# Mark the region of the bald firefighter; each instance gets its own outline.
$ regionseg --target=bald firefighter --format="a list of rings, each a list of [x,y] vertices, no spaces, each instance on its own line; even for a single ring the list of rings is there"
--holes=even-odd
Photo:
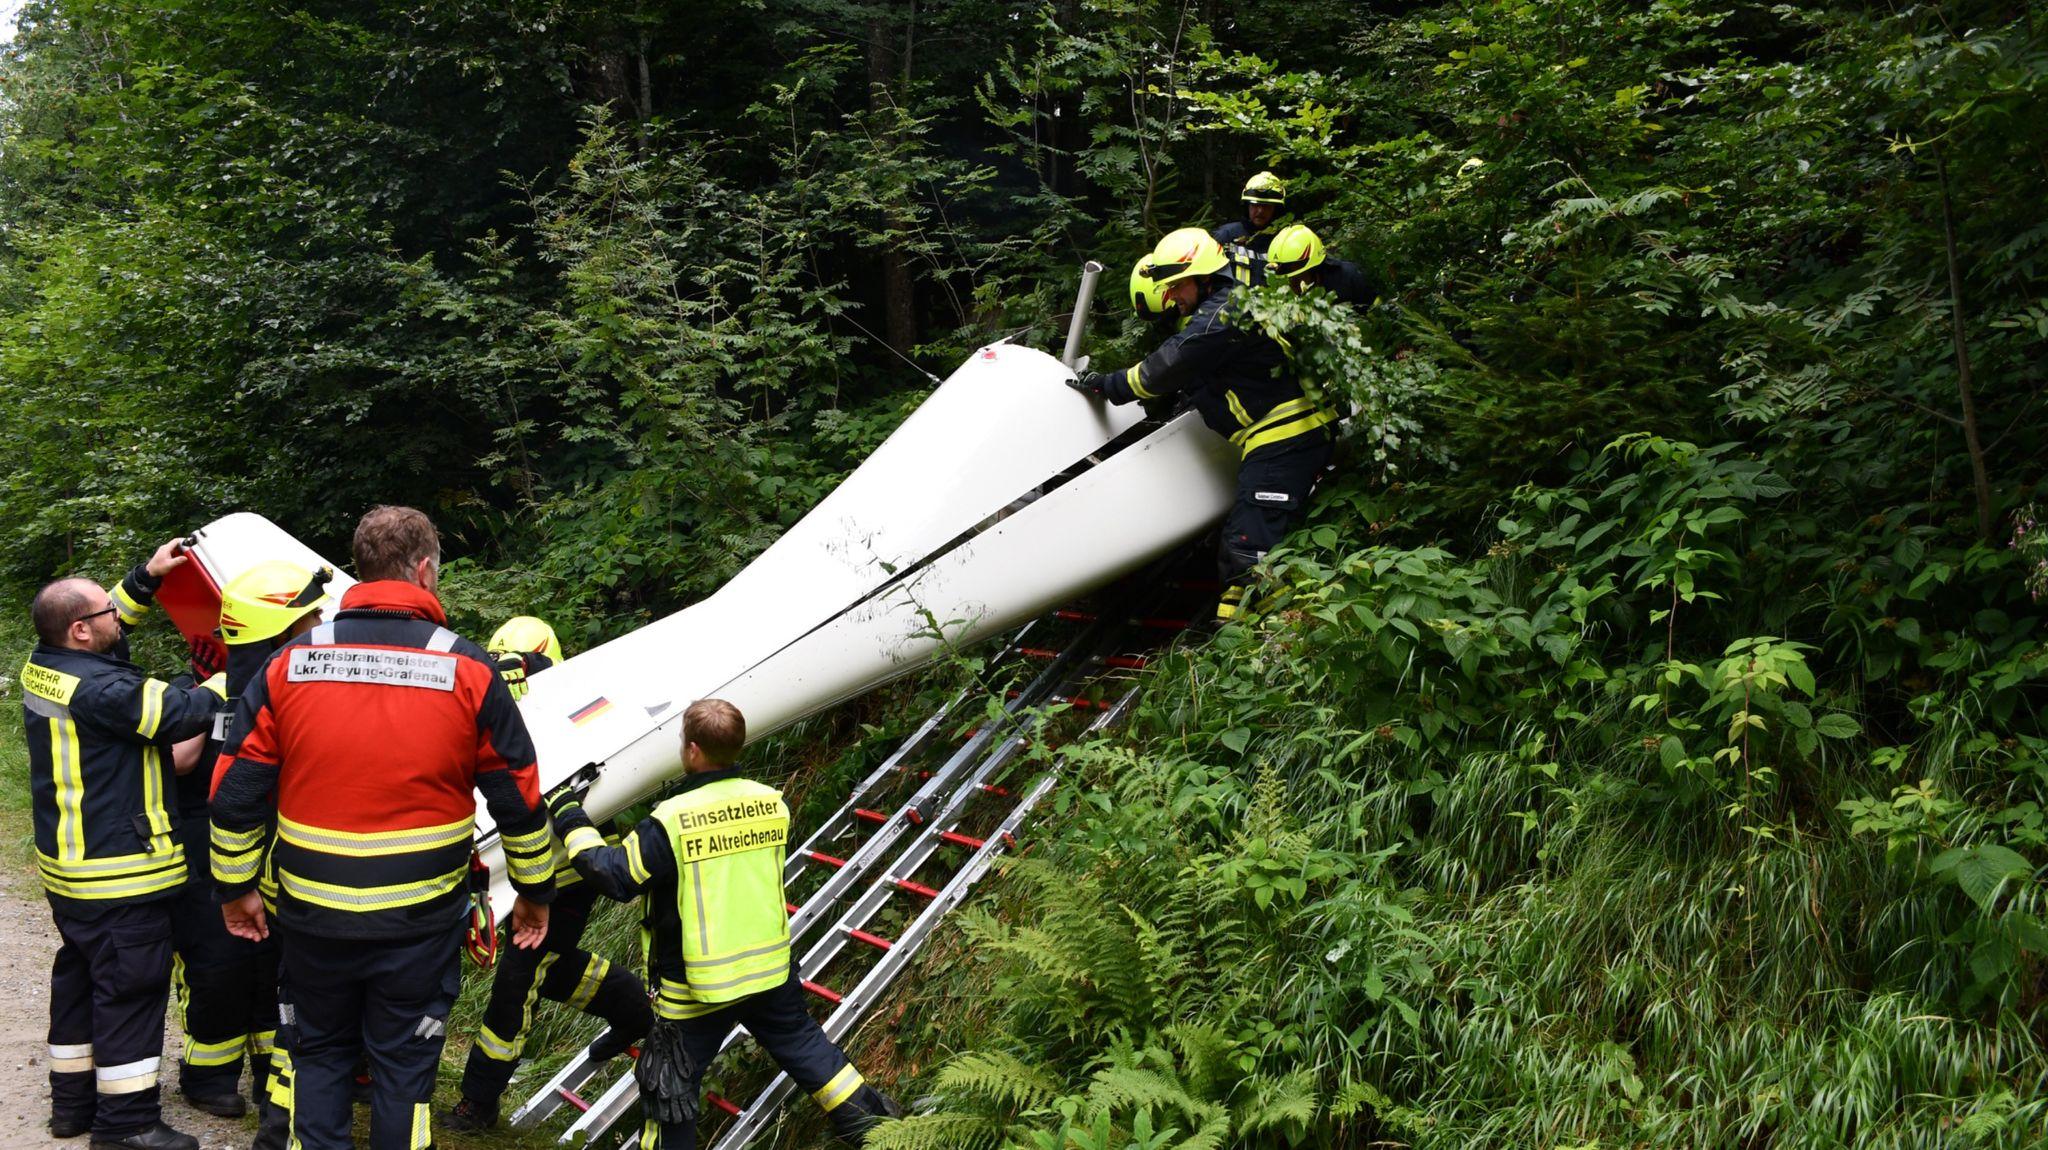
[[[49,1006],[50,1134],[63,1139],[89,1133],[94,1148],[142,1150],[197,1150],[197,1140],[161,1122],[159,1073],[165,1012],[172,979],[172,909],[187,878],[186,849],[175,814],[175,764],[192,765],[220,704],[219,687],[183,687],[149,675],[128,659],[127,633],[149,611],[165,573],[190,560],[175,539],[166,543],[111,591],[82,578],[58,579],[39,590],[30,609],[39,642],[20,673],[28,755],[35,861],[61,942],[52,967]]]

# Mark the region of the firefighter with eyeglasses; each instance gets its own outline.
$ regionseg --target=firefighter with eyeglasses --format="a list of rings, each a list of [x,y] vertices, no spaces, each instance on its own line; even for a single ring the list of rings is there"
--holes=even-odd
[[[173,962],[173,909],[189,874],[176,811],[177,770],[196,770],[206,733],[222,703],[223,683],[186,687],[149,675],[129,660],[127,632],[144,618],[166,573],[190,560],[177,539],[163,545],[110,591],[82,577],[56,580],[40,589],[30,608],[38,643],[20,673],[28,755],[35,860],[61,941],[51,972],[49,1032],[50,1132],[61,1139],[90,1133],[96,1149],[197,1150],[197,1140],[162,1123],[159,1073]]]

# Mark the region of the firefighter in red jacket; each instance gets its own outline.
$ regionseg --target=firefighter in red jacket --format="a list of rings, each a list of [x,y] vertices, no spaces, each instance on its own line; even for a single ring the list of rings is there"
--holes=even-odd
[[[293,1140],[308,1150],[350,1148],[350,1077],[360,1051],[372,1069],[371,1144],[377,1150],[426,1147],[432,1140],[429,1108],[450,1009],[459,989],[459,956],[467,925],[467,885],[477,791],[481,793],[499,832],[516,897],[511,913],[513,942],[529,948],[543,941],[560,850],[539,797],[533,745],[491,657],[448,629],[437,597],[440,539],[427,517],[411,508],[375,507],[354,533],[353,560],[362,582],[345,593],[336,618],[281,646],[240,699],[231,738],[215,772],[211,854],[227,929],[241,937],[265,938],[270,926],[256,882],[267,848],[277,884],[276,913],[296,1027],[293,1051]]]

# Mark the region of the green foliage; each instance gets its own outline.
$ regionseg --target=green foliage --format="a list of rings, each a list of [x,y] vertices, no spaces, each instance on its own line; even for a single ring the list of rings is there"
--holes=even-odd
[[[866,455],[926,393],[898,355],[938,371],[989,338],[1055,339],[1080,257],[1122,267],[1169,227],[1230,216],[1244,175],[1271,166],[1290,181],[1290,210],[1379,285],[1382,304],[1358,318],[1317,293],[1248,292],[1249,308],[1325,397],[1355,409],[1306,528],[1269,558],[1264,606],[1210,644],[1161,661],[1127,732],[1073,749],[1045,841],[969,920],[974,960],[939,973],[964,993],[909,1017],[896,1049],[934,1107],[876,1136],[892,1146],[2037,1146],[2048,1140],[2047,756],[2041,463],[2048,42],[2031,7],[1978,1],[1899,7],[1547,0],[1389,8],[1315,0],[1041,5],[802,3],[266,8],[43,0],[6,54],[0,155],[0,433],[0,575],[29,582],[70,567],[110,568],[163,535],[232,508],[263,510],[332,554],[370,501],[427,506],[450,535],[449,599],[465,629],[538,610],[580,646],[711,590]],[[886,722],[792,733],[791,753],[830,780]],[[1152,339],[1130,320],[1096,327],[1105,360]]]
[[[1438,463],[1444,457],[1415,442],[1422,427],[1415,416],[1437,377],[1434,365],[1412,357],[1394,358],[1375,351],[1352,310],[1324,290],[1297,291],[1277,280],[1238,295],[1245,319],[1280,341],[1307,394],[1350,415],[1347,438],[1358,455],[1369,453],[1375,471],[1388,476],[1400,470],[1400,460],[1418,449]]]

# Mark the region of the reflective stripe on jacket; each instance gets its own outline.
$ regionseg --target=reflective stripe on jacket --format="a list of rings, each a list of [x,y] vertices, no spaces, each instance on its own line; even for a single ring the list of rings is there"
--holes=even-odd
[[[616,846],[607,846],[579,808],[564,823],[567,848],[577,870],[607,896],[625,901],[644,891],[648,894],[643,936],[657,1016],[672,1019],[688,1018],[779,985],[789,976],[790,940],[782,874],[790,820],[786,804],[775,788],[744,778],[729,768],[690,777],[680,792],[663,802]]]
[[[257,884],[269,849],[279,921],[312,935],[402,939],[446,929],[464,911],[478,791],[498,826],[512,885],[535,903],[552,900],[559,848],[539,800],[533,746],[511,696],[486,652],[446,628],[438,600],[412,584],[380,580],[350,588],[336,619],[284,644],[247,686],[215,774],[211,839],[213,873],[224,897],[237,897]]]
[[[1335,420],[1334,414],[1309,404],[1282,347],[1262,330],[1232,323],[1231,298],[1238,286],[1226,278],[1206,297],[1183,329],[1167,339],[1139,364],[1109,378],[1107,392],[1111,402],[1123,403],[1182,392],[1212,430],[1238,444],[1241,455],[1313,431]]]
[[[151,676],[117,655],[38,645],[20,673],[28,755],[36,864],[48,898],[69,915],[88,918],[106,907],[169,897],[185,879],[185,858],[171,796],[174,784],[170,747],[207,729],[221,700],[203,687],[179,687]],[[113,598],[124,628],[148,610],[153,582],[131,571]]]

